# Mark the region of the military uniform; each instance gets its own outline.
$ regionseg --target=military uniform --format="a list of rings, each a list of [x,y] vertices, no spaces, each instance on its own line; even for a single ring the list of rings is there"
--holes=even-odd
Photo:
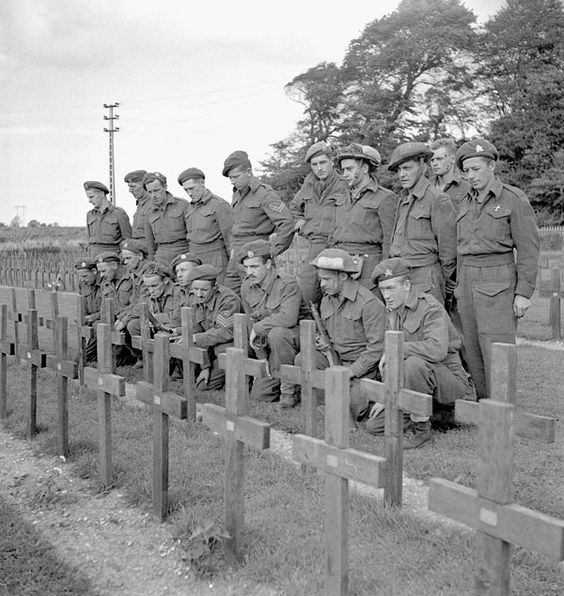
[[[115,279],[111,280],[103,279],[100,285],[102,319],[105,319],[105,312],[106,304],[109,299],[113,299],[114,309],[114,315],[117,317],[130,306],[133,289],[133,284],[131,278],[119,267]],[[113,325],[114,321],[104,321]]]
[[[265,279],[259,284],[253,284],[249,278],[244,280],[241,289],[241,295],[244,312],[249,316],[252,329],[264,344],[268,357],[271,373],[277,372],[282,364],[292,364],[299,349],[299,333],[298,320],[300,308],[300,295],[296,279],[275,269],[271,269]],[[270,378],[266,379],[256,379],[252,388],[251,397],[263,401],[274,401],[279,397],[280,391],[284,392],[285,386],[280,387],[279,379]]]
[[[198,256],[202,262],[212,265],[220,270],[220,276],[217,282],[222,283],[229,259],[231,229],[233,222],[232,206],[226,201],[207,190],[201,200],[191,203],[191,207],[186,216],[186,227],[190,253]]]
[[[420,291],[430,293],[443,304],[445,296],[445,282],[455,273],[456,263],[456,236],[455,213],[452,202],[448,196],[437,191],[426,177],[421,177],[412,189],[401,191],[397,209],[395,225],[390,248],[390,257],[400,257],[411,266],[412,284]]]
[[[104,209],[100,210],[94,208],[87,212],[87,234],[89,249],[89,254],[94,257],[102,252],[110,251],[118,253],[120,249],[120,245],[121,241],[131,237],[132,231],[128,216],[125,210],[110,203],[108,203]]]
[[[145,239],[149,252],[149,258],[153,259],[168,266],[176,256],[188,251],[187,229],[185,221],[190,209],[190,205],[186,200],[175,197],[167,191],[166,196],[166,201],[163,206],[158,206],[152,200],[146,212],[145,231]]]
[[[176,300],[175,297],[175,287],[173,283],[169,278],[165,278],[163,292],[158,298],[152,297],[148,292],[140,299],[148,304],[150,312],[160,324],[168,328],[174,328]],[[140,311],[136,308],[131,314],[136,316],[131,318],[127,326],[130,335],[140,335],[141,331],[140,320]],[[142,275],[151,275],[147,272]]]
[[[464,337],[466,360],[480,399],[489,396],[490,377],[491,344],[495,342],[515,343],[517,321],[513,309],[513,302],[516,294],[530,299],[535,289],[539,251],[539,240],[535,214],[524,192],[495,178],[485,198],[480,204],[477,192],[472,190],[463,198],[457,220],[458,254],[459,267],[458,284],[455,293],[458,303]]]
[[[433,176],[431,179],[431,185],[440,192],[449,196],[452,202],[456,214],[458,214],[460,209],[460,204],[463,198],[470,189],[470,185],[463,179],[462,175],[458,169],[454,169],[450,175],[445,180],[445,176],[441,181],[438,176]]]
[[[100,291],[100,281],[97,276],[93,281],[86,283],[80,281],[78,286],[79,292],[83,300],[84,310],[84,323],[92,328],[100,319],[101,298]],[[89,338],[83,345],[84,353],[84,360],[88,363],[96,361],[97,355],[97,344],[95,335]],[[96,270],[96,265],[93,259],[86,258],[78,262],[75,266],[76,270],[83,269]]]
[[[146,227],[146,218],[147,212],[152,204],[150,195],[146,194],[136,202],[136,210],[133,216],[132,229],[132,238],[137,239],[145,239]]]
[[[332,241],[335,224],[335,213],[336,205],[347,201],[349,193],[347,184],[334,170],[326,180],[319,180],[311,171],[306,177],[301,187],[292,200],[290,210],[296,220],[305,220],[298,234],[310,242],[306,260],[300,271],[299,285],[302,297],[306,305],[311,301],[317,304],[321,298],[317,274],[317,270],[310,263],[321,251],[329,246]]]
[[[257,239],[268,240],[271,233],[276,232],[276,236],[273,244],[273,256],[280,254],[288,248],[292,241],[294,221],[292,215],[287,207],[271,187],[253,177],[248,187],[244,191],[235,190],[232,201],[233,213],[233,224],[231,236],[231,254],[224,283],[228,287],[237,292],[241,286],[241,273],[237,256],[238,251],[244,244]]]
[[[342,196],[338,198],[336,214],[336,227],[333,238],[333,245],[360,259],[362,263],[360,274],[357,279],[361,285],[371,288],[371,274],[375,267],[383,258],[387,259],[397,206],[397,196],[391,191],[379,185],[377,181],[371,177],[368,183],[353,191],[352,196]]]

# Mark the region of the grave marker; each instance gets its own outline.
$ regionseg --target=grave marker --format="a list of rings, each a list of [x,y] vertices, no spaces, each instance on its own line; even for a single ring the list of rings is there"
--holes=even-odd
[[[8,314],[7,305],[3,303],[0,307],[0,419],[5,419],[7,416],[7,356],[11,356],[15,354],[15,348],[14,343],[7,339]]]

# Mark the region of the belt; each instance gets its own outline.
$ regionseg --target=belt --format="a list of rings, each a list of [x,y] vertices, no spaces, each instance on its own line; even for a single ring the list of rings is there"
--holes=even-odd
[[[463,266],[490,267],[508,264],[514,264],[515,260],[513,251],[503,253],[478,254],[476,255],[471,254],[465,255],[461,255],[460,259]]]
[[[194,254],[198,254],[207,253],[221,249],[227,251],[223,238],[218,238],[218,239],[205,243],[198,243],[190,242],[190,252]]]
[[[169,245],[184,244],[188,247],[188,241],[186,238],[182,238],[177,240],[165,242],[158,241],[157,243],[157,247],[164,245]]]

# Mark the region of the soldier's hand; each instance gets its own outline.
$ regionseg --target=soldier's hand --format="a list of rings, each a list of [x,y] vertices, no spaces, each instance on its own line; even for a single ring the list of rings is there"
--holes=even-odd
[[[516,295],[514,299],[513,305],[513,309],[514,313],[517,318],[521,318],[525,315],[531,304],[529,299],[525,297],[520,295]]]
[[[254,329],[251,329],[249,339],[249,343],[250,345],[253,349],[259,346],[254,345],[258,337]]]
[[[125,328],[125,324],[120,320],[116,320],[115,324],[114,325],[115,330],[120,331],[121,331]]]
[[[319,333],[316,333],[315,338],[315,346],[317,350],[321,352],[325,352],[329,350],[331,346],[323,339]]]
[[[385,369],[385,354],[382,354],[381,358],[379,362],[378,366],[382,380],[384,379]]]
[[[210,369],[208,368],[204,368],[200,373],[197,378],[196,377],[195,383],[197,386],[201,384],[207,386],[209,380],[210,374]]]
[[[294,227],[294,232],[298,232],[298,234],[305,223],[305,219],[298,219],[295,224]]]
[[[445,283],[445,294],[447,295],[451,295],[453,294],[457,284],[457,282],[451,279],[447,279]]]

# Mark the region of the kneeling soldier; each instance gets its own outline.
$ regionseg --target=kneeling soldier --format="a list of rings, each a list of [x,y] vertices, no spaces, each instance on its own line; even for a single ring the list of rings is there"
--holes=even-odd
[[[84,307],[84,322],[87,326],[92,327],[99,321],[101,304],[100,283],[98,275],[97,266],[95,260],[87,257],[79,261],[75,264],[75,268],[79,283],[79,293],[83,297]],[[97,348],[97,344],[95,336],[89,338],[84,347],[84,358],[86,363],[95,362],[97,357],[96,352]]]
[[[433,401],[442,404],[452,404],[456,400],[464,397],[470,389],[468,377],[460,359],[461,339],[443,306],[430,294],[417,291],[412,285],[410,267],[403,259],[396,257],[381,262],[373,271],[373,281],[377,283],[385,302],[388,313],[387,330],[404,331],[404,383],[406,388],[433,396]],[[404,449],[411,449],[419,447],[431,439],[431,423],[429,418],[412,415],[405,438]],[[374,434],[383,431],[383,407],[377,404],[366,423],[366,430]],[[380,374],[385,377],[385,357],[380,362]]]

